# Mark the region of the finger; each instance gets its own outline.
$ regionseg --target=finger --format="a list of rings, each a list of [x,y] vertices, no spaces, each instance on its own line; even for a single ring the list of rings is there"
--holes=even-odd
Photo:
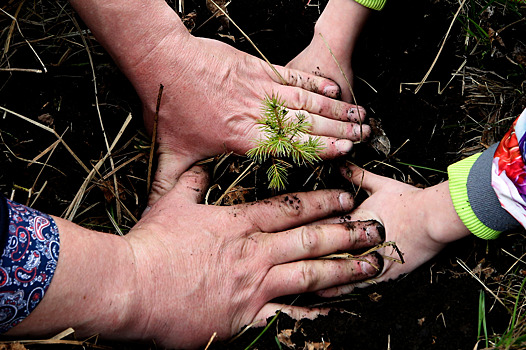
[[[178,182],[175,184],[174,189],[180,195],[184,197],[193,203],[198,203],[202,202],[205,196],[206,189],[208,185],[209,181],[209,175],[204,166],[194,166],[182,174],[179,178]]]
[[[287,68],[280,66],[274,66],[281,76],[289,86],[299,87],[299,88],[335,99],[340,99],[341,91],[337,83],[327,78],[304,72],[299,70]],[[272,71],[271,76],[273,80],[279,83],[282,83],[281,79]]]
[[[349,164],[341,168],[342,175],[350,181],[355,185],[360,187],[367,191],[369,195],[375,192],[385,185],[387,179],[385,178],[367,171],[352,164]]]
[[[284,313],[288,315],[292,318],[297,320],[306,319],[314,319],[321,315],[328,315],[331,309],[327,308],[310,308],[293,306],[274,303],[267,303],[258,313],[255,317],[253,322],[254,326],[259,327],[265,326],[267,324],[266,320],[270,317],[276,316],[276,312]]]
[[[342,215],[324,219],[310,223],[309,225],[321,225],[340,224],[354,222],[365,222],[363,223],[372,222],[376,222],[383,226],[382,220],[380,220],[377,214],[368,210],[361,209],[361,206],[349,213],[346,213]]]
[[[364,280],[373,277],[381,270],[380,258],[377,254],[361,257],[360,261],[356,260],[346,260],[342,259],[334,260],[322,260],[298,261],[293,263],[278,265],[270,269],[265,279],[265,289],[269,293],[268,297],[273,298],[280,296],[292,294],[297,294],[327,289],[334,286],[343,285]]]
[[[328,160],[337,158],[348,154],[352,149],[355,143],[350,140],[343,138],[339,138],[320,136],[319,139],[319,146],[318,155],[323,159]],[[310,137],[314,137],[311,135],[304,135],[301,139],[303,142],[307,142]]]
[[[341,100],[347,102],[351,103],[354,99],[352,90],[354,87],[354,77],[352,73],[353,72],[347,72],[347,77],[351,86],[350,89],[347,82],[343,77],[341,78],[336,79],[336,81],[342,88],[342,94]]]
[[[316,292],[316,294],[320,296],[325,298],[329,298],[336,297],[351,293],[357,288],[365,288],[370,286],[375,283],[372,279],[369,281],[365,281],[334,287]]]
[[[298,228],[277,234],[269,234],[265,236],[264,243],[269,252],[267,255],[272,265],[276,265],[306,259],[310,259],[331,254],[337,251],[348,251],[371,247],[381,243],[385,240],[385,230],[383,226],[375,221],[361,221],[357,222],[350,222],[342,224],[336,224],[320,226],[311,225]]]
[[[348,154],[354,146],[354,142],[344,136],[340,138],[336,137],[319,136],[318,132],[322,130],[315,129],[317,130],[312,130],[312,134],[303,134],[301,138],[297,138],[297,141],[308,142],[311,137],[319,138],[318,144],[319,148],[317,152],[320,157],[327,160],[334,159]],[[363,136],[367,137],[370,130],[369,126],[363,124]],[[355,131],[351,128],[353,124],[333,121],[334,122],[350,125],[350,130],[347,134],[355,135]],[[258,138],[262,140],[267,138],[263,131],[258,130],[259,135]],[[360,136],[353,137],[356,141],[360,140]],[[330,128],[325,126],[324,129],[326,129],[328,134]],[[329,119],[320,117],[318,117],[321,119]],[[337,134],[337,132],[332,132],[332,134]],[[358,129],[359,131],[359,124]]]
[[[332,119],[349,122],[353,122],[364,121],[367,113],[363,107],[332,99],[295,87],[290,86],[281,88],[278,92],[280,97],[285,103],[285,107],[296,110],[303,110],[325,117]]]
[[[322,190],[313,192],[295,193],[282,195],[266,200],[240,205],[236,207],[248,218],[247,222],[255,229],[264,232],[278,232],[302,225],[310,222],[351,210],[354,203],[352,196],[348,193],[341,190]]]
[[[170,153],[160,153],[158,159],[158,166],[152,183],[148,200],[148,206],[145,213],[164,195],[173,188],[182,173],[190,167],[195,161],[195,160],[188,157],[179,157],[178,155]]]
[[[360,141],[365,139],[371,134],[371,129],[369,125],[361,123],[354,123],[344,122],[327,118],[305,111],[295,111],[295,117],[297,121],[301,117],[310,124],[310,133],[314,135],[348,139],[352,141]]]
[[[354,145],[352,141],[345,139],[341,139],[329,137],[320,137],[321,147],[321,151],[320,149],[319,156],[323,159],[328,160],[337,158],[345,155],[349,153],[352,149]]]

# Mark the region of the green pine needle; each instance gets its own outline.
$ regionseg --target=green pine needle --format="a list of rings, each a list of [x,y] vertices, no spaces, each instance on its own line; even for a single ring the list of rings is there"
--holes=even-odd
[[[285,185],[288,183],[287,180],[288,172],[287,168],[291,168],[291,165],[282,160],[276,159],[271,166],[267,169],[267,175],[270,182],[269,188],[273,188],[279,191],[285,189]]]
[[[262,140],[256,140],[256,147],[247,152],[247,156],[255,162],[261,164],[270,159],[273,161],[268,170],[267,174],[269,181],[269,188],[280,190],[285,188],[287,183],[288,169],[293,166],[282,159],[291,159],[294,164],[299,166],[309,164],[313,164],[321,160],[319,154],[323,149],[320,137],[306,136],[312,125],[306,121],[306,116],[301,113],[297,113],[295,118],[291,117],[288,109],[284,106],[284,102],[276,95],[269,96],[267,95],[263,101],[262,112],[262,118],[257,122],[261,130],[265,134],[266,138]]]

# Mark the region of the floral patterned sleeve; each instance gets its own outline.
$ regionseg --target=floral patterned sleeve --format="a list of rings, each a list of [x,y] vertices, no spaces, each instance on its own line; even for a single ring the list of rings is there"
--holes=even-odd
[[[448,167],[450,193],[456,212],[469,230],[480,238],[495,239],[501,232],[517,228],[521,226],[526,227],[526,168],[525,164],[526,154],[526,109],[515,121],[500,143],[492,146],[482,153],[467,158]]]
[[[500,143],[495,152],[492,164],[492,185],[501,204],[522,226],[526,227],[526,168],[525,164],[526,154],[526,109],[515,121],[510,129]]]
[[[0,310],[0,333],[4,333],[18,324],[33,311],[43,298],[51,282],[57,265],[60,243],[58,229],[52,217],[43,213],[6,199],[0,194]]]

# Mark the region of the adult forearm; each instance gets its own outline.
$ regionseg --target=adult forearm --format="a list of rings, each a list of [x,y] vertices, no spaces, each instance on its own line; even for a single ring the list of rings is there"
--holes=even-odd
[[[330,0],[315,26],[315,38],[322,34],[331,47],[331,49],[338,59],[346,58],[350,58],[357,40],[366,22],[369,15],[372,10],[352,0]]]
[[[70,327],[74,328],[78,336],[87,336],[98,334],[110,338],[129,339],[136,329],[133,322],[137,319],[132,314],[140,297],[137,288],[133,253],[128,243],[122,237],[88,230],[60,218],[54,218],[60,233],[60,249],[58,262],[53,279],[44,297],[33,312],[18,325],[9,331],[7,335],[42,336],[60,332]]]
[[[98,40],[112,56],[117,63],[126,73],[145,59],[159,44],[167,35],[175,35],[180,37],[181,49],[185,41],[190,35],[175,12],[167,4],[164,0],[70,0],[71,4]]]

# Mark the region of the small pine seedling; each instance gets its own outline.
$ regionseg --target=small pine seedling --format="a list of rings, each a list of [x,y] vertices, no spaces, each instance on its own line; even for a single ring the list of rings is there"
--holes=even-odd
[[[311,125],[306,120],[306,116],[301,113],[296,113],[295,117],[290,117],[288,108],[284,107],[284,102],[276,95],[271,97],[267,95],[263,101],[262,112],[262,117],[258,122],[260,129],[265,133],[266,138],[262,140],[256,140],[257,146],[247,152],[247,156],[252,160],[260,164],[270,159],[272,163],[267,171],[267,175],[269,180],[269,188],[279,190],[284,189],[287,183],[288,169],[293,166],[284,159],[291,160],[294,164],[299,166],[307,164],[313,164],[321,160],[319,152],[323,149],[320,138],[309,135],[307,140],[304,141]]]

